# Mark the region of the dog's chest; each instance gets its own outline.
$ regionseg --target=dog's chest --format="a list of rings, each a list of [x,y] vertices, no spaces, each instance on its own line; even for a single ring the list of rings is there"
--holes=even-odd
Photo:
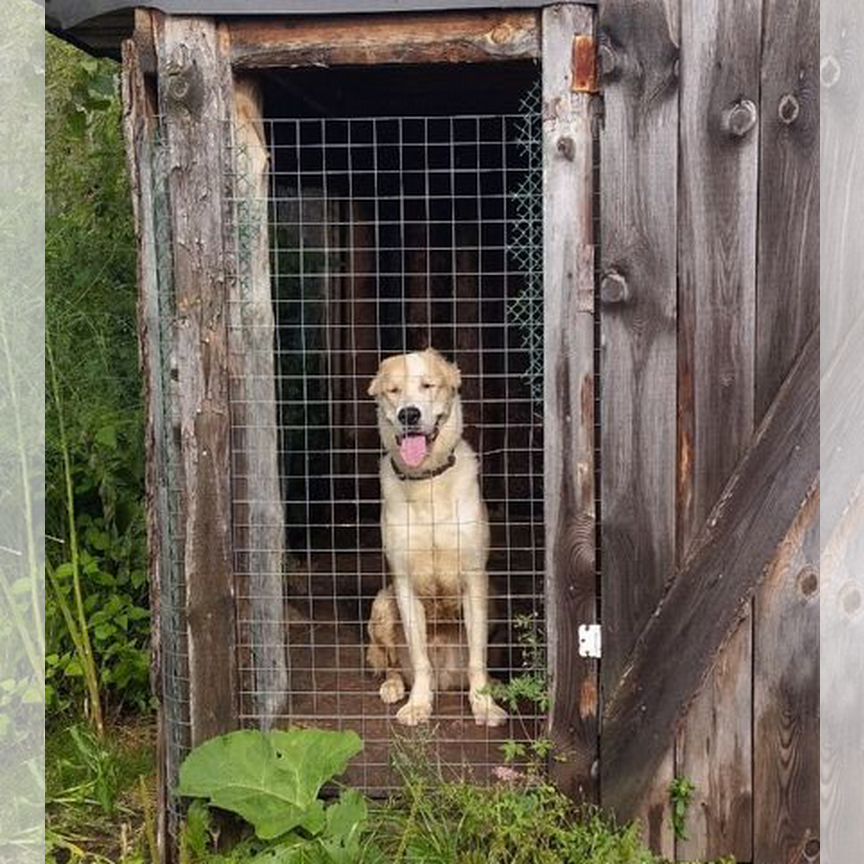
[[[415,483],[402,482],[387,490],[382,521],[385,549],[391,565],[396,571],[424,579],[450,577],[459,572],[483,566],[485,519],[479,493],[455,484],[425,482]]]

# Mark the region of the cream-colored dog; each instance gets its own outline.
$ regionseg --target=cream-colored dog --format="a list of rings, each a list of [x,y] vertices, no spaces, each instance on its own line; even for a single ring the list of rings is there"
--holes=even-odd
[[[384,703],[394,703],[404,698],[406,681],[411,687],[408,699],[395,716],[400,723],[413,726],[430,720],[434,691],[468,687],[471,706],[477,725],[498,726],[508,717],[488,693],[487,659],[489,586],[486,568],[489,543],[487,510],[480,493],[477,458],[469,444],[462,439],[463,420],[459,389],[461,381],[459,369],[432,349],[385,359],[368,390],[377,399],[379,431],[386,453],[380,464],[383,546],[394,583],[376,596],[369,624],[370,646],[366,656],[374,671],[386,675],[379,692]]]

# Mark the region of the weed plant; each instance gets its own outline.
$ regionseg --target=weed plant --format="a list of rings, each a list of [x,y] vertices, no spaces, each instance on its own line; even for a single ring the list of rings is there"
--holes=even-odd
[[[143,501],[144,470],[143,423],[136,329],[136,250],[120,120],[117,65],[107,61],[97,61],[50,37],[46,45],[46,338],[48,353],[46,416],[46,678],[47,709],[53,718],[86,715],[98,734],[107,718],[127,709],[146,710],[149,704],[149,617]]]

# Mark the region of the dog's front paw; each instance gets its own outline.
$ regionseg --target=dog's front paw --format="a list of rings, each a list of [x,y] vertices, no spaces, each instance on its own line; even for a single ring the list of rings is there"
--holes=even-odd
[[[382,701],[386,704],[393,704],[402,700],[405,695],[405,686],[402,678],[398,676],[386,678],[379,688],[379,694]]]
[[[410,726],[414,726],[426,723],[430,720],[432,712],[432,706],[431,701],[415,701],[409,698],[409,700],[396,714],[396,720],[403,725]]]
[[[504,709],[497,705],[489,694],[485,693],[472,693],[470,699],[472,710],[475,720],[476,725],[480,726],[495,727],[503,725],[508,720],[508,714]]]

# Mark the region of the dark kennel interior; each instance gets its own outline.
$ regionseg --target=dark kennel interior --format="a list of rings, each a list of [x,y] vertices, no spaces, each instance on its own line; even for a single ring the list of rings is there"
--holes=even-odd
[[[492,538],[489,571],[496,600],[489,655],[490,674],[502,682],[527,671],[543,642],[542,215],[538,68],[524,63],[485,67],[274,71],[266,81],[266,132],[270,158],[269,237],[274,319],[274,364],[284,551],[282,561],[287,689],[275,722],[355,729],[367,744],[351,778],[369,790],[387,787],[396,706],[385,706],[378,697],[378,683],[365,664],[366,624],[374,596],[388,578],[381,548],[378,464],[381,454],[374,404],[366,389],[383,357],[433,346],[462,370],[466,437],[480,456],[483,495],[489,507]],[[429,742],[442,765],[480,777],[502,762],[501,742],[530,739],[543,719],[536,705],[524,704],[505,727],[492,730],[475,727],[466,693],[446,693],[437,698]],[[254,591],[247,566],[237,566],[241,673],[248,672],[241,705],[243,723],[259,725],[255,669],[256,638],[241,607]]]

